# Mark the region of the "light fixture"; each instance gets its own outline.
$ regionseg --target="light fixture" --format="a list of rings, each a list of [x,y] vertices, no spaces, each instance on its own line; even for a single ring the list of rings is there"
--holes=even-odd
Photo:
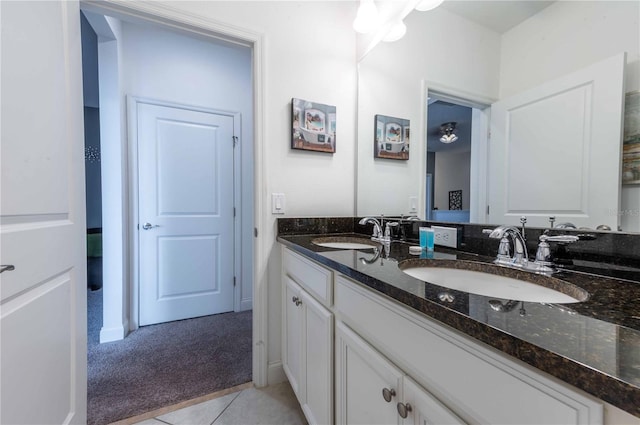
[[[450,122],[441,124],[440,129],[442,136],[439,140],[443,143],[449,144],[454,142],[458,140],[458,137],[454,133],[456,125],[456,122]]]
[[[378,25],[379,17],[377,8],[373,0],[360,0],[360,4],[353,25],[354,31],[361,33],[368,33],[375,29]]]
[[[421,11],[428,11],[433,9],[437,7],[442,4],[444,0],[422,0],[415,8],[416,10]]]
[[[389,32],[383,37],[383,41],[388,42],[393,42],[398,40],[402,38],[406,34],[407,28],[405,24],[400,20],[393,24],[390,28]]]

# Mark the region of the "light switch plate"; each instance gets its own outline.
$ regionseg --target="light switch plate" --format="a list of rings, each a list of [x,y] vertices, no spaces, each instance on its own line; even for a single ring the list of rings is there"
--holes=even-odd
[[[457,248],[457,228],[444,227],[438,226],[431,226],[434,230],[435,244],[438,245],[454,248]]]
[[[409,196],[409,213],[412,214],[417,213],[417,202],[418,204],[417,196]]]
[[[272,214],[285,214],[286,206],[286,198],[284,193],[272,193]]]

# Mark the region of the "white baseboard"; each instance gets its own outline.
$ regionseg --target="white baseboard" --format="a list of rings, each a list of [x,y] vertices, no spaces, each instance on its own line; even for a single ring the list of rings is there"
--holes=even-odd
[[[241,300],[240,305],[240,311],[242,311],[251,310],[253,307],[253,300],[251,299],[244,299],[246,300]]]
[[[268,385],[272,385],[287,381],[286,376],[284,372],[283,366],[281,361],[276,361],[278,362],[269,363],[268,368],[268,374],[267,379]]]
[[[118,326],[109,328],[102,327],[100,331],[100,343],[104,343],[109,342],[121,340],[125,338],[128,333],[128,321],[125,321],[122,326]]]

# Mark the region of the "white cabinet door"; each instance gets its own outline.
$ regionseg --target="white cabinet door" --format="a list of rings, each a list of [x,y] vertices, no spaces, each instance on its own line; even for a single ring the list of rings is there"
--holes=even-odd
[[[1,2],[1,135],[0,264],[14,269],[4,268],[0,278],[0,354],[2,370],[0,374],[0,424],[86,424],[87,353],[86,348],[86,239],[81,58],[79,5],[77,1]]]
[[[302,368],[302,328],[302,310],[300,306],[301,301],[300,296],[301,288],[291,279],[287,276],[283,276],[283,280],[284,286],[283,291],[284,295],[283,304],[283,330],[284,336],[283,345],[283,368],[288,378],[294,392],[298,397],[301,403],[304,399],[303,388],[301,384]]]
[[[593,228],[601,224],[609,225],[613,230],[617,230],[621,174],[622,109],[624,100],[624,77],[625,55],[620,54],[571,74],[502,100],[491,106],[491,138],[489,150],[489,223],[519,224],[519,218],[523,215],[527,216],[529,225],[544,227],[549,225],[548,216],[556,216],[556,223],[571,222],[578,227],[585,226]]]
[[[402,422],[403,425],[433,425],[456,424],[464,424],[464,422],[439,401],[430,394],[411,379],[405,375],[403,383],[404,401],[399,403],[399,410],[400,414],[403,410],[407,412],[407,416]],[[404,403],[401,407],[400,403]]]
[[[360,424],[364,425],[385,424],[398,424],[400,419],[396,405],[398,401],[402,399],[402,379],[403,373],[352,331],[340,322],[336,323],[336,424]],[[387,393],[389,402],[384,398],[383,392]]]
[[[303,366],[305,389],[305,397],[302,408],[310,424],[333,424],[333,314],[316,301],[306,291],[301,291],[304,329],[303,334],[304,357]]]

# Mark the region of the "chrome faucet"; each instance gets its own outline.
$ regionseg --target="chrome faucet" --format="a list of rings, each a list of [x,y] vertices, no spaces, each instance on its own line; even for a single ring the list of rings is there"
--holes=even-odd
[[[359,223],[360,225],[373,224],[373,233],[371,239],[377,241],[385,243],[391,242],[392,236],[391,238],[392,229],[400,225],[396,222],[392,222],[388,221],[384,224],[384,215],[379,222],[375,217],[366,217],[360,220]],[[385,228],[384,233],[382,229],[383,225]]]
[[[500,226],[492,230],[488,229],[483,230],[483,233],[488,233],[490,238],[496,239],[500,239],[500,244],[498,250],[498,254],[495,263],[513,267],[517,267],[526,268],[528,261],[528,254],[525,240],[520,232],[516,227],[510,226]],[[513,255],[510,254],[510,244],[509,238],[511,239],[514,249]]]
[[[380,222],[376,218],[372,217],[363,217],[359,222],[360,225],[373,224],[373,233],[371,238],[372,240],[381,241],[383,240],[384,236]]]

